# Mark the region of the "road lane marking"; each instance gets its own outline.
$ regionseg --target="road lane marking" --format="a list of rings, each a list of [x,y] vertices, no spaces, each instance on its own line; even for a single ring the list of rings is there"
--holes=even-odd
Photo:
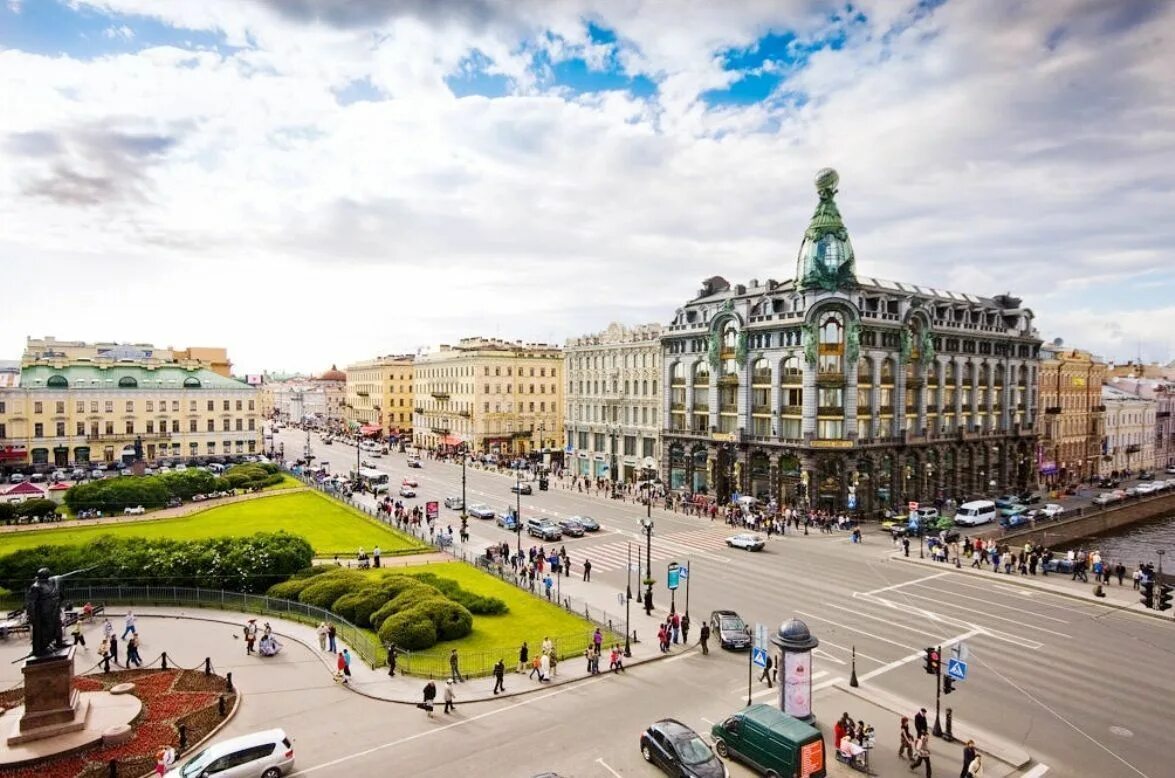
[[[863,595],[872,595],[910,585],[924,582],[942,577],[951,574],[948,572],[942,572],[909,581],[892,585],[861,593]]]
[[[911,654],[889,663],[881,667],[864,674],[859,677],[859,681],[865,681],[894,669],[912,661],[925,657],[925,649]],[[946,640],[941,642],[941,647],[945,648],[961,641],[983,633],[979,628],[971,631]]]
[[[601,758],[597,758],[596,762],[606,769],[610,774],[616,778],[623,778],[620,773],[617,772],[613,769]]]
[[[796,611],[797,614],[809,618],[836,626],[846,630],[859,633],[883,642],[892,644],[908,650],[915,650],[917,649],[913,646],[886,638],[867,631],[848,626],[840,622],[822,617],[806,612],[800,611]]]
[[[818,648],[813,650],[813,655],[818,656],[841,665],[847,664],[846,661],[833,656],[827,652]]]
[[[1049,771],[1050,768],[1044,764],[1038,764],[1020,777],[1023,778],[1039,778]]]
[[[332,760],[298,770],[290,776],[305,775],[348,762],[425,737],[433,735],[458,727],[464,726],[483,719],[556,696],[582,687],[578,685],[569,685],[538,696],[531,697],[467,718],[442,725],[436,728],[415,733]]]
[[[983,611],[977,610],[968,606],[966,610],[967,614],[975,614],[1002,621],[1010,622],[1022,628],[1035,630],[1044,632],[1064,638],[1072,639],[1071,635],[1036,626],[1019,620],[1000,616]],[[920,599],[942,604],[940,599],[915,594],[908,592],[903,592],[902,596]]]
[[[836,605],[832,603],[825,603],[824,606],[891,625],[903,630],[927,636],[937,640],[941,637],[940,633],[931,632],[913,627],[899,624],[890,619],[880,616],[875,616],[856,609]],[[875,598],[879,603],[886,604],[890,607],[905,610],[908,606],[885,600],[881,598]],[[932,620],[942,622],[947,620],[934,612],[924,611],[921,615]],[[959,626],[957,625],[944,625],[948,626]],[[914,610],[921,610],[914,608],[910,608]]]
[[[851,654],[853,651],[853,647],[847,647],[830,641],[821,636],[820,641],[822,645],[827,645],[833,647]],[[876,658],[860,651],[856,651],[857,657],[861,658],[881,664],[885,664],[886,660]],[[816,649],[815,652],[823,653],[821,649]]]
[[[1072,623],[1065,619],[1050,616],[1034,611],[1024,609],[1002,603],[994,602],[989,598],[981,598],[952,592],[948,594],[939,589],[927,586],[919,585],[919,588],[923,588],[938,592],[940,596],[939,602],[943,597],[947,597],[952,600],[959,599],[972,600],[992,604],[1002,608],[1063,624]],[[909,592],[902,593],[911,596]]]
[[[864,599],[907,613],[916,613],[930,620],[941,623],[945,626],[968,629],[975,628],[975,625],[965,620],[947,616],[908,604],[873,596]],[[984,636],[1032,650],[1039,650],[1044,644],[1038,641],[986,627],[981,629]],[[937,638],[936,635],[909,626],[904,629]],[[830,604],[826,606],[849,611],[863,616],[868,615]],[[880,617],[869,616],[867,617],[885,621]]]

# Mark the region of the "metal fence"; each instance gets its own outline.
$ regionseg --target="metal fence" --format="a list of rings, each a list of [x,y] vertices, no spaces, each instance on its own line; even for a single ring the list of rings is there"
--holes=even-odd
[[[474,677],[490,675],[496,662],[502,660],[509,672],[517,668],[521,643],[521,639],[518,645],[476,651],[458,650],[460,674],[465,677]],[[411,675],[432,678],[450,677],[451,671],[449,651],[422,651],[418,652],[399,652],[397,668]],[[547,636],[552,642],[554,655],[559,661],[570,660],[583,655],[592,641],[593,630],[587,630],[563,635]],[[541,655],[541,641],[528,641],[528,653],[530,661]]]
[[[324,622],[334,623],[338,638],[348,645],[365,663],[374,668],[386,664],[386,654],[377,637],[369,630],[363,629],[327,610],[302,603],[278,598],[227,591],[185,587],[153,586],[132,587],[124,586],[71,586],[67,589],[69,598],[73,603],[88,602],[97,604],[160,605],[179,605],[219,609],[279,617],[315,626]]]

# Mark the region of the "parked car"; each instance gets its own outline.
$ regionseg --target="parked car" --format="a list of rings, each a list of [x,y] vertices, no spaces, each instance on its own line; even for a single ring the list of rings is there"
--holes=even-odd
[[[79,481],[84,480],[87,476],[87,471],[81,468],[76,468],[71,471],[70,478],[75,481]]]
[[[1029,525],[1036,516],[1038,511],[1029,511],[1021,506],[1020,510],[1013,510],[1009,513],[1002,515],[999,522],[1002,528],[1009,529]]]
[[[91,479],[96,480],[102,479],[106,473],[101,469],[96,468],[91,471],[90,476]]]
[[[1041,502],[1042,498],[1039,493],[1029,491],[1027,492],[1023,492],[1018,495],[1017,496],[1021,504],[1028,506],[1031,506]]]
[[[407,466],[410,468],[422,468],[422,463],[418,458],[414,457],[410,457],[407,461]]]
[[[536,518],[528,520],[526,529],[528,535],[539,538],[545,541],[553,541],[562,539],[562,532],[559,526],[549,520]]]
[[[573,516],[572,519],[576,521],[588,532],[595,532],[600,530],[600,524],[594,519],[587,516]]]
[[[30,483],[42,483],[47,481],[47,476],[43,473],[33,473],[29,478]]]
[[[1155,481],[1155,473],[1148,471],[1141,471],[1137,477],[1139,481]]]
[[[1026,506],[1019,504],[1014,504],[1003,508],[999,511],[1001,519],[1003,519],[1024,514],[1028,510]]]
[[[1015,495],[1005,495],[998,498],[994,501],[997,509],[1003,510],[1010,507],[1021,504],[1020,498]]]
[[[751,638],[747,633],[747,625],[735,611],[729,610],[714,610],[710,616],[711,635],[718,640],[720,647],[733,650],[749,649],[751,645]]]
[[[400,487],[398,492],[399,496],[407,498],[415,498],[416,494],[415,490],[406,484],[405,484]]]
[[[728,774],[725,765],[714,753],[706,742],[694,731],[675,719],[664,719],[654,723],[641,735],[639,743],[642,756],[646,761],[674,777],[689,778],[725,778]]]
[[[749,551],[761,551],[765,546],[765,540],[760,536],[750,533],[742,533],[726,538],[727,547],[743,549]]]
[[[444,506],[449,509],[460,510],[463,506],[463,498],[458,496],[444,498]]]
[[[143,506],[139,505],[134,507],[128,507],[124,508],[123,515],[141,515],[145,513],[145,510]]]
[[[531,485],[528,483],[516,483],[510,486],[511,493],[516,493],[522,495],[531,495],[533,492]]]
[[[63,469],[59,469],[52,472],[50,476],[50,480],[56,483],[64,481],[68,478],[66,473]]]
[[[166,507],[171,508],[178,507],[182,504],[182,500],[177,497],[173,497],[167,500]]]
[[[1039,510],[1047,519],[1053,519],[1065,512],[1063,506],[1053,503],[1047,503]]]
[[[1103,489],[1115,489],[1119,487],[1121,482],[1118,479],[1109,477],[1102,477],[1097,484],[1098,488]]]
[[[559,521],[558,525],[564,534],[573,537],[583,537],[585,533],[585,529],[581,523],[572,518]]]
[[[291,741],[282,729],[272,729],[216,742],[199,751],[196,755],[167,772],[165,778],[199,778],[203,776],[230,776],[234,778],[279,778],[294,772],[295,758]]]
[[[1147,482],[1138,484],[1134,488],[1135,495],[1145,495],[1153,493],[1159,490],[1158,485],[1154,482]]]
[[[467,511],[469,515],[479,519],[493,519],[495,516],[495,510],[484,504],[476,504],[469,507]]]
[[[1103,492],[1095,496],[1091,501],[1093,505],[1103,506],[1111,504],[1120,500],[1121,499],[1116,492],[1109,491],[1111,492]]]

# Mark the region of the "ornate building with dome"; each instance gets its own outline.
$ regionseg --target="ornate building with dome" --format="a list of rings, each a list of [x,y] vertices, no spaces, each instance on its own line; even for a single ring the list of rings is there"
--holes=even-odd
[[[1036,482],[1035,441],[1036,387],[1040,344],[1032,312],[1009,294],[986,297],[858,276],[854,250],[835,200],[839,177],[829,168],[816,175],[818,203],[801,242],[793,278],[732,285],[719,275],[708,279],[662,333],[663,419],[661,467],[671,489],[714,495],[723,503],[737,494],[837,511],[875,512],[949,498],[961,500],[1029,488]]]

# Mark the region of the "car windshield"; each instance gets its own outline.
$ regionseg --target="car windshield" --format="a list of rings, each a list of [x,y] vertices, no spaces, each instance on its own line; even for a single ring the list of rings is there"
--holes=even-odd
[[[739,617],[722,617],[720,621],[720,626],[722,630],[739,631],[743,631],[745,628],[745,624]]]
[[[702,764],[712,758],[712,753],[706,743],[698,735],[691,734],[675,741],[676,750],[682,763],[688,765]]]
[[[206,768],[211,760],[211,748],[202,751],[184,765],[180,770],[180,775],[186,778],[197,776]]]

